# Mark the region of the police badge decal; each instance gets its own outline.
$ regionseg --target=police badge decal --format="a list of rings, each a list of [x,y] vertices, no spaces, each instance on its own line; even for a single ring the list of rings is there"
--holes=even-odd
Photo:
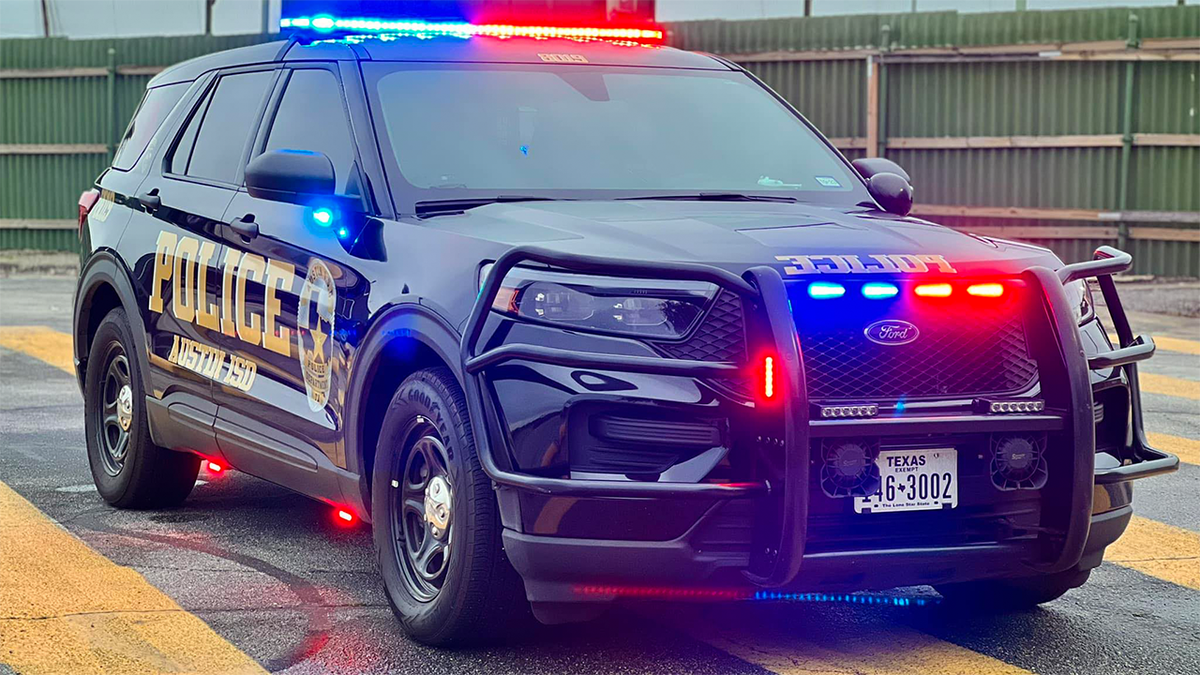
[[[312,259],[299,299],[298,333],[299,337],[299,358],[309,405],[313,412],[321,412],[328,401],[330,388],[333,348],[334,312],[336,301],[336,290],[332,274],[324,262],[318,259]]]

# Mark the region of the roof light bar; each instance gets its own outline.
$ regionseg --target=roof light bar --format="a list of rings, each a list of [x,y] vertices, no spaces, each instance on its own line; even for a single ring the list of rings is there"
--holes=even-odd
[[[503,24],[489,24],[477,25],[464,22],[429,22],[417,20],[389,20],[374,18],[341,18],[328,15],[309,16],[280,19],[280,27],[286,29],[309,29],[319,32],[347,31],[373,33],[405,33],[467,37],[476,36],[629,40],[640,41],[660,41],[664,38],[661,30],[644,28],[622,27],[527,26]]]

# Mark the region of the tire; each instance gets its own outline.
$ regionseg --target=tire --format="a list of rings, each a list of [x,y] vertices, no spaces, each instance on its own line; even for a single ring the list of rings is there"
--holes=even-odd
[[[526,623],[530,613],[522,582],[503,552],[497,501],[490,482],[479,466],[463,393],[447,368],[431,368],[411,374],[397,389],[384,416],[376,452],[372,482],[372,519],[376,552],[389,604],[408,635],[421,642],[437,646],[457,646],[495,641]],[[425,508],[430,508],[434,523],[426,519]]]
[[[140,360],[125,312],[119,308],[106,315],[97,330],[90,348],[84,389],[85,407],[85,427],[88,460],[95,485],[102,498],[111,505],[120,508],[152,508],[174,506],[184,501],[194,487],[201,459],[192,454],[160,448],[153,443],[149,432]]]
[[[936,588],[951,605],[999,611],[1031,609],[1039,605],[1058,599],[1068,591],[1085,583],[1090,575],[1090,570],[1070,570],[1060,573],[1035,577],[989,580],[943,585]]]

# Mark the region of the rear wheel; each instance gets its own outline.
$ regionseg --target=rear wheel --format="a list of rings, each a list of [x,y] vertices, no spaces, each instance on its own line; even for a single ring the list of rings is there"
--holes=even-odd
[[[521,580],[505,556],[500,542],[501,526],[491,483],[479,466],[462,392],[450,372],[443,367],[415,372],[399,386],[384,417],[375,458],[372,486],[372,515],[375,545],[388,601],[407,633],[425,643],[445,646],[493,640],[522,624],[530,612]]]
[[[1028,609],[1057,599],[1068,591],[1085,583],[1090,575],[1090,570],[1070,570],[1061,573],[1012,579],[1000,579],[941,585],[936,588],[949,603],[976,608],[981,607],[996,610],[1013,610]]]
[[[111,505],[123,508],[148,508],[177,505],[187,498],[195,483],[200,461],[195,455],[160,448],[153,443],[149,432],[139,362],[125,312],[118,308],[108,314],[97,329],[90,349],[84,390],[85,404],[85,429],[89,464],[98,493]]]

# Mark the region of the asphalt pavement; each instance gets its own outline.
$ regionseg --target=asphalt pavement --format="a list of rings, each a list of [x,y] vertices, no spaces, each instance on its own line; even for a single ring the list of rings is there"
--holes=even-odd
[[[592,624],[533,629],[527,639],[484,649],[445,651],[420,646],[404,637],[385,602],[373,558],[369,525],[339,526],[326,506],[242,473],[202,474],[199,486],[181,508],[159,511],[121,511],[108,507],[93,489],[85,455],[81,396],[74,377],[62,368],[69,360],[72,277],[0,278],[0,483],[18,494],[7,501],[0,491],[0,527],[24,527],[46,545],[0,548],[0,672],[52,672],[53,646],[40,661],[25,652],[41,638],[39,622],[67,621],[58,650],[66,650],[85,628],[92,647],[105,644],[103,610],[36,614],[5,603],[28,589],[9,586],[33,565],[78,565],[97,570],[97,593],[138,589],[136,604],[161,593],[161,612],[196,618],[192,646],[213,644],[213,656],[245,655],[247,664],[278,673],[891,673],[1200,674],[1200,319],[1134,314],[1134,326],[1173,340],[1144,369],[1154,384],[1145,396],[1148,429],[1187,460],[1178,473],[1137,483],[1135,528],[1115,547],[1120,563],[1105,562],[1084,586],[1037,610],[995,615],[930,606],[869,606],[839,603],[648,604],[621,606]],[[201,666],[179,667],[163,647],[157,669],[205,671],[204,651],[190,656]],[[909,588],[894,593],[937,599],[931,588]],[[39,517],[66,528],[38,528]]]

